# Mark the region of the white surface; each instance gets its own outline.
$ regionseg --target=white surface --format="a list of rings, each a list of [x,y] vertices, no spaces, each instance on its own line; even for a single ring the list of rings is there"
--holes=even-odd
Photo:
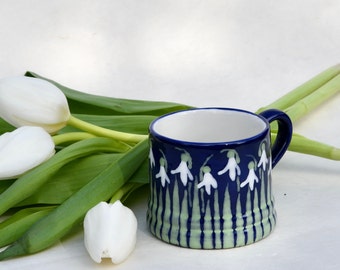
[[[260,0],[195,1],[85,0],[49,0],[0,0],[0,76],[18,75],[30,70],[55,80],[67,86],[86,92],[130,98],[175,101],[197,106],[231,106],[253,111],[277,98],[328,67],[340,62],[340,2],[336,0],[305,0],[270,1]],[[129,203],[139,220],[138,238],[136,249],[126,262],[114,267],[107,261],[99,265],[91,261],[84,248],[81,233],[39,254],[0,263],[0,269],[83,269],[218,269],[339,269],[340,228],[340,167],[338,162],[288,152],[273,173],[278,223],[276,229],[268,238],[250,246],[235,249],[210,251],[190,250],[171,246],[153,238],[148,231],[145,221],[147,195],[136,198]],[[340,146],[340,124],[337,117],[340,113],[340,97],[338,96],[296,124],[295,130],[312,138]]]

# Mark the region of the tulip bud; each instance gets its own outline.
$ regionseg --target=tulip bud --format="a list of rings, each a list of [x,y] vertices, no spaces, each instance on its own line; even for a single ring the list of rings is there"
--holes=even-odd
[[[61,90],[51,83],[41,79],[23,76],[18,76],[16,77],[9,77],[0,80],[0,116],[6,121],[16,127],[25,126],[39,126],[44,128],[47,132],[51,134],[56,132],[65,126],[67,121],[70,117],[70,113],[66,97]]]
[[[112,204],[109,204],[105,202],[101,202],[87,212],[84,221],[84,240],[85,246],[90,256],[95,262],[100,263],[102,258],[110,258],[114,264],[118,264],[125,260],[133,250],[136,242],[137,226],[137,220],[134,214],[130,209],[125,207],[119,200]]]
[[[39,127],[23,126],[11,132],[4,133],[0,137],[0,179],[8,179],[17,177],[40,164],[53,156],[55,152],[54,148],[55,146],[52,138],[43,128]]]

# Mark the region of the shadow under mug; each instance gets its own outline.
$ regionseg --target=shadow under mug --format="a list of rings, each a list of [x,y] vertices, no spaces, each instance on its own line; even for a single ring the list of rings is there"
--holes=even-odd
[[[147,219],[150,231],[159,239],[172,244],[184,247],[203,249],[216,249],[237,247],[253,243],[269,235],[276,223],[276,212],[274,208],[274,200],[272,192],[271,171],[286,151],[290,142],[292,134],[292,123],[286,114],[278,110],[267,110],[258,115],[247,111],[229,108],[201,108],[175,112],[159,117],[150,124],[150,152],[149,156],[150,170],[150,196],[148,204]],[[277,136],[275,142],[271,144],[269,123],[277,120],[278,126]]]

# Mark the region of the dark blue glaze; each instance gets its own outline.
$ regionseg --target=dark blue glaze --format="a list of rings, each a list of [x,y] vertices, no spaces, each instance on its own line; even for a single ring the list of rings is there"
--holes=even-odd
[[[250,244],[267,236],[274,228],[276,221],[276,214],[273,202],[271,176],[271,170],[284,154],[290,142],[292,131],[291,121],[287,115],[277,110],[269,110],[255,116],[262,119],[265,123],[265,130],[249,138],[230,142],[210,143],[193,143],[170,139],[152,130],[156,120],[150,125],[150,151],[153,157],[154,163],[150,161],[150,187],[151,191],[148,208],[147,219],[151,232],[157,237],[169,243],[185,247],[207,249],[228,248]],[[183,181],[179,173],[172,173],[184,160],[194,178]],[[279,130],[277,139],[271,148],[269,123],[275,120],[278,121]],[[222,173],[228,161],[236,161],[241,173],[231,176],[229,171]],[[204,178],[209,179],[213,178],[217,186],[202,186],[201,182]],[[259,166],[263,151],[270,162],[264,167]],[[232,110],[254,115],[249,112],[236,109],[216,108],[207,109]],[[247,183],[245,179],[255,179],[259,179]],[[170,117],[171,114],[160,117]],[[159,175],[168,176],[163,178]]]

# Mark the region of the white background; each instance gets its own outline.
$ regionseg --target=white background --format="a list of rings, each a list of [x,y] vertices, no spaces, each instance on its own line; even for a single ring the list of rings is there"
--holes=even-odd
[[[269,103],[327,68],[340,62],[340,2],[336,0],[293,0],[279,1],[259,0],[193,1],[171,0],[166,1],[146,0],[14,0],[0,0],[0,77],[23,74],[27,69],[75,89],[90,93],[126,98],[174,101],[196,106],[215,106],[236,107],[253,111]],[[101,264],[94,263],[87,254],[83,245],[81,233],[60,242],[48,250],[32,256],[0,262],[0,269],[83,269],[263,269],[339,269],[340,234],[340,169],[339,162],[288,152],[275,169],[273,175],[278,223],[274,232],[266,239],[250,246],[235,249],[207,251],[185,249],[166,244],[150,236],[145,221],[147,191],[130,201],[129,205],[137,215],[139,225],[136,249],[125,263],[114,266],[107,259]],[[314,139],[340,146],[340,124],[338,118],[340,114],[340,97],[337,96],[296,124],[295,131]]]

